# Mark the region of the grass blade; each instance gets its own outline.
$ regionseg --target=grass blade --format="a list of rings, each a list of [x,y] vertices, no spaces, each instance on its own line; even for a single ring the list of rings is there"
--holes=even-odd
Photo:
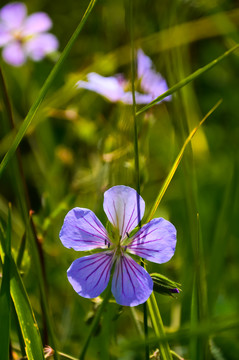
[[[0,178],[8,163],[14,154],[19,144],[24,136],[36,113],[38,109],[46,95],[50,87],[55,79],[61,68],[72,47],[77,39],[84,25],[96,2],[96,0],[91,0],[78,26],[67,44],[55,66],[54,66],[52,70],[41,89],[37,98],[31,107],[18,132],[13,142],[8,151],[4,157],[0,165]]]
[[[42,360],[44,359],[43,348],[39,330],[32,309],[23,283],[15,263],[11,256],[9,259],[11,271],[10,274],[10,289],[11,295],[17,315],[24,341],[28,360],[36,360],[34,359]],[[4,244],[4,233],[0,230],[1,236],[1,247],[0,245],[1,255],[2,259],[6,258],[6,254]],[[5,328],[1,335],[2,337],[6,330]],[[7,230],[6,239],[8,238],[8,232]]]
[[[204,259],[202,238],[201,237],[201,231],[199,218],[199,214],[197,214],[197,239],[195,259],[195,273],[193,287],[191,307],[191,328],[197,328],[201,321],[206,321],[207,317],[207,292],[206,275]],[[197,360],[208,359],[208,352],[207,350],[208,340],[206,336],[201,336],[197,337],[193,337],[191,340],[191,358]]]
[[[191,132],[185,141],[173,165],[161,189],[153,206],[148,217],[146,222],[149,222],[153,217],[159,205],[159,204],[163,197],[174,175],[183,156],[185,150],[187,146],[192,139],[195,134],[200,127],[205,121],[218,107],[222,102],[222,100],[219,100],[205,116],[200,122]]]
[[[162,100],[166,97],[172,94],[189,83],[194,80],[198,77],[215,66],[233,52],[239,47],[239,44],[237,44],[220,56],[205,66],[197,70],[193,73],[187,77],[180,81],[158,97],[150,103],[139,110],[136,114],[136,116],[137,116],[154,106],[157,103]]]
[[[161,337],[165,338],[165,333],[163,324],[161,316],[159,311],[154,293],[153,292],[147,302],[153,326],[156,336],[160,338]],[[166,340],[165,342],[161,342],[158,344],[162,360],[172,360],[172,357],[169,346]]]
[[[6,237],[1,236],[1,240],[4,250],[1,256],[3,264],[2,269],[2,281],[0,293],[0,333],[1,335],[0,348],[1,360],[8,360],[9,358],[10,329],[10,308],[11,304],[10,289],[10,273],[11,267],[10,263],[11,251],[11,208],[9,205],[8,218],[8,222],[7,226]]]
[[[55,351],[53,356],[56,360],[59,358],[56,350],[57,348],[57,344],[53,329],[52,321],[47,300],[47,290],[45,274],[44,257],[41,245],[37,237],[32,217],[30,199],[23,171],[21,154],[18,147],[15,156],[13,157],[8,170],[10,170],[10,177],[12,180],[12,186],[19,202],[22,218],[25,224],[26,228],[23,239],[18,258],[17,259],[17,266],[20,265],[25,247],[25,237],[27,238],[29,243],[30,255],[35,273],[36,279],[38,279],[42,302],[42,306],[44,341],[45,343],[49,343],[49,337],[50,339],[50,343],[53,347]],[[6,116],[6,121],[2,121],[6,132],[9,128],[9,124],[11,128],[15,128],[14,120],[12,114],[10,99],[9,99],[7,87],[2,73],[0,69],[0,90],[2,91],[3,105],[3,120]]]

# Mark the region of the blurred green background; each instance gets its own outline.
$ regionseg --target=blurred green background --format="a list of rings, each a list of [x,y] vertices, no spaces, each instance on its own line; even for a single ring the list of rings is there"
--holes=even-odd
[[[238,147],[239,139],[238,90],[239,52],[235,52],[211,70],[174,94],[171,102],[164,102],[138,117],[141,194],[145,201],[148,213],[188,134],[221,97],[224,101],[200,129],[186,151],[182,161],[155,215],[170,220],[178,230],[177,247],[174,257],[166,265],[148,264],[148,272],[160,272],[181,284],[182,292],[174,298],[161,295],[156,295],[165,327],[171,335],[170,347],[185,359],[239,359],[239,300],[238,295],[239,273],[239,190],[238,186],[239,158]],[[130,106],[111,103],[95,93],[74,88],[74,84],[92,71],[108,76],[121,72],[130,79],[130,22],[128,1],[106,0],[97,3],[55,82],[36,115],[20,146],[22,166],[37,236],[43,251],[47,297],[59,350],[77,357],[97,306],[97,302],[79,297],[68,282],[66,272],[72,261],[83,254],[64,248],[58,238],[65,214],[74,206],[92,209],[105,225],[107,219],[102,208],[104,191],[113,185],[122,184],[136,188],[134,161],[132,110]],[[171,86],[222,54],[238,41],[239,6],[237,1],[221,0],[142,1],[134,1],[134,27],[135,45],[152,58],[156,68]],[[135,317],[143,329],[143,314],[141,305],[134,309],[134,317],[130,308],[124,308],[111,301],[104,313],[88,350],[86,359],[144,359],[144,351],[135,322]],[[1,66],[7,86],[16,128],[21,124],[56,60],[49,58],[38,63],[28,62],[20,68],[14,68],[2,62]],[[23,208],[26,196],[21,187],[21,180],[13,159],[1,178],[0,217],[4,227],[7,221],[8,203],[12,202],[12,253],[16,256],[27,226]],[[80,20],[88,4],[86,0],[77,1],[26,1],[29,12],[46,11],[53,20],[52,32],[59,38],[61,52]],[[27,241],[20,270],[43,337],[47,341],[36,270]],[[0,153],[2,158],[11,144],[10,124],[1,110]],[[17,348],[19,343],[15,326],[12,319],[12,344]],[[149,351],[154,352],[158,346],[152,345]],[[196,328],[201,337],[193,336]],[[149,319],[149,333],[153,333]],[[135,339],[138,346],[132,346]]]

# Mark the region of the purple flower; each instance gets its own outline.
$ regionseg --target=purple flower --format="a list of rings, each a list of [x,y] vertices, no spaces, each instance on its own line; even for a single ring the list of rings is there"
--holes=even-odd
[[[47,32],[52,26],[52,21],[46,13],[42,12],[33,13],[33,14],[27,17],[27,9],[24,3],[16,2],[5,5],[0,11],[0,47],[3,47],[2,56],[6,62],[14,66],[20,66],[26,62],[27,56],[35,61],[38,61],[45,57],[45,55],[57,50],[58,46],[58,41],[55,36]]]
[[[140,48],[137,53],[137,78],[140,87],[143,93],[135,91],[136,104],[147,104],[155,99],[164,92],[168,90],[166,81],[160,74],[155,71],[151,59],[145,55],[143,51]],[[84,88],[100,94],[112,102],[122,102],[126,104],[132,104],[132,92],[125,90],[130,87],[129,81],[127,81],[121,73],[110,77],[104,77],[95,73],[90,73],[86,76],[88,81],[78,81],[76,85],[79,88]],[[164,100],[169,101],[172,96],[168,96]]]
[[[112,225],[112,232],[108,232],[92,211],[88,209],[76,207],[69,211],[65,218],[60,234],[60,238],[64,246],[79,251],[86,251],[96,249],[104,249],[104,251],[76,259],[67,271],[69,281],[77,293],[86,298],[93,298],[99,296],[107,287],[112,269],[113,273],[111,289],[117,303],[127,306],[136,306],[146,301],[153,290],[153,281],[147,271],[128,255],[133,254],[156,263],[165,263],[173,256],[176,244],[176,229],[170,222],[161,218],[155,218],[141,228],[131,236],[132,232],[144,215],[145,205],[144,201],[133,188],[121,185],[112,187],[104,193],[104,202],[103,207],[109,221]],[[137,209],[137,202],[139,207],[139,217]]]

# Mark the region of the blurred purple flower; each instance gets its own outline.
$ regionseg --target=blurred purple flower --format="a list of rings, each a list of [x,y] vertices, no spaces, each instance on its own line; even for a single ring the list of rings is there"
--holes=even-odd
[[[165,263],[173,256],[176,244],[176,229],[170,222],[161,218],[155,218],[143,226],[133,236],[129,235],[144,215],[145,203],[135,190],[126,186],[121,185],[112,187],[104,193],[104,202],[103,207],[109,221],[113,225],[114,235],[110,235],[99,220],[91,210],[83,208],[73,208],[66,216],[60,234],[60,238],[64,246],[79,251],[86,251],[96,249],[107,249],[102,252],[76,259],[67,271],[69,281],[77,293],[86,298],[93,298],[98,296],[107,288],[112,268],[114,268],[111,289],[117,303],[126,306],[135,306],[145,302],[153,291],[153,281],[147,271],[129,256],[129,252],[156,263]],[[137,209],[137,202],[139,206],[139,217]]]
[[[137,53],[137,77],[142,93],[135,91],[136,104],[147,104],[155,99],[164,92],[168,90],[166,81],[160,74],[155,71],[151,59],[145,55],[143,51],[140,48]],[[100,94],[112,102],[120,101],[126,104],[132,104],[132,92],[124,90],[128,88],[130,84],[121,73],[110,77],[104,77],[95,73],[90,73],[86,76],[88,81],[77,81],[77,88],[84,88]],[[164,100],[169,101],[172,96],[168,96]]]
[[[46,13],[42,12],[34,13],[27,17],[27,9],[24,3],[17,2],[16,2],[5,5],[0,11],[0,47],[3,47],[2,56],[6,62],[14,66],[20,66],[26,62],[27,56],[35,61],[38,61],[45,57],[45,55],[57,50],[58,46],[58,41],[55,36],[47,32],[52,26],[52,21]]]

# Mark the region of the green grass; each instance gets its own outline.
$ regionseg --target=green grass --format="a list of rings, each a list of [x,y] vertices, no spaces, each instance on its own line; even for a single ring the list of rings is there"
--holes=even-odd
[[[1,189],[0,200],[0,347],[1,359],[6,360],[16,353],[19,358],[26,356],[30,359],[43,359],[47,345],[54,349],[54,359],[118,359],[122,360],[147,359],[153,354],[161,354],[161,359],[237,359],[239,348],[238,266],[239,246],[238,215],[239,211],[238,162],[239,121],[238,117],[238,43],[237,25],[239,10],[233,2],[178,1],[162,2],[132,1],[130,6],[120,1],[83,1],[77,4],[72,0],[66,3],[60,0],[58,4],[40,1],[26,1],[29,12],[47,11],[53,20],[53,32],[60,40],[60,56],[57,62],[50,58],[38,63],[29,62],[17,69],[1,62],[0,83],[0,185]],[[144,263],[148,273],[160,273],[180,285],[181,292],[173,297],[154,293],[146,304],[132,309],[118,305],[108,290],[95,300],[81,298],[73,290],[67,279],[66,272],[73,260],[85,255],[63,247],[59,239],[59,233],[66,213],[75,206],[92,209],[104,225],[107,220],[103,210],[103,194],[106,189],[121,183],[139,190],[146,203],[146,212],[142,224],[161,216],[171,221],[177,229],[177,245],[175,255],[167,264]],[[76,80],[85,79],[86,73],[95,72],[108,76],[123,72],[133,83],[136,76],[134,58],[137,48],[142,48],[152,59],[156,68],[167,80],[170,89],[147,106],[129,106],[118,103],[113,104],[93,92],[74,88]],[[155,104],[171,94],[172,101]]]

